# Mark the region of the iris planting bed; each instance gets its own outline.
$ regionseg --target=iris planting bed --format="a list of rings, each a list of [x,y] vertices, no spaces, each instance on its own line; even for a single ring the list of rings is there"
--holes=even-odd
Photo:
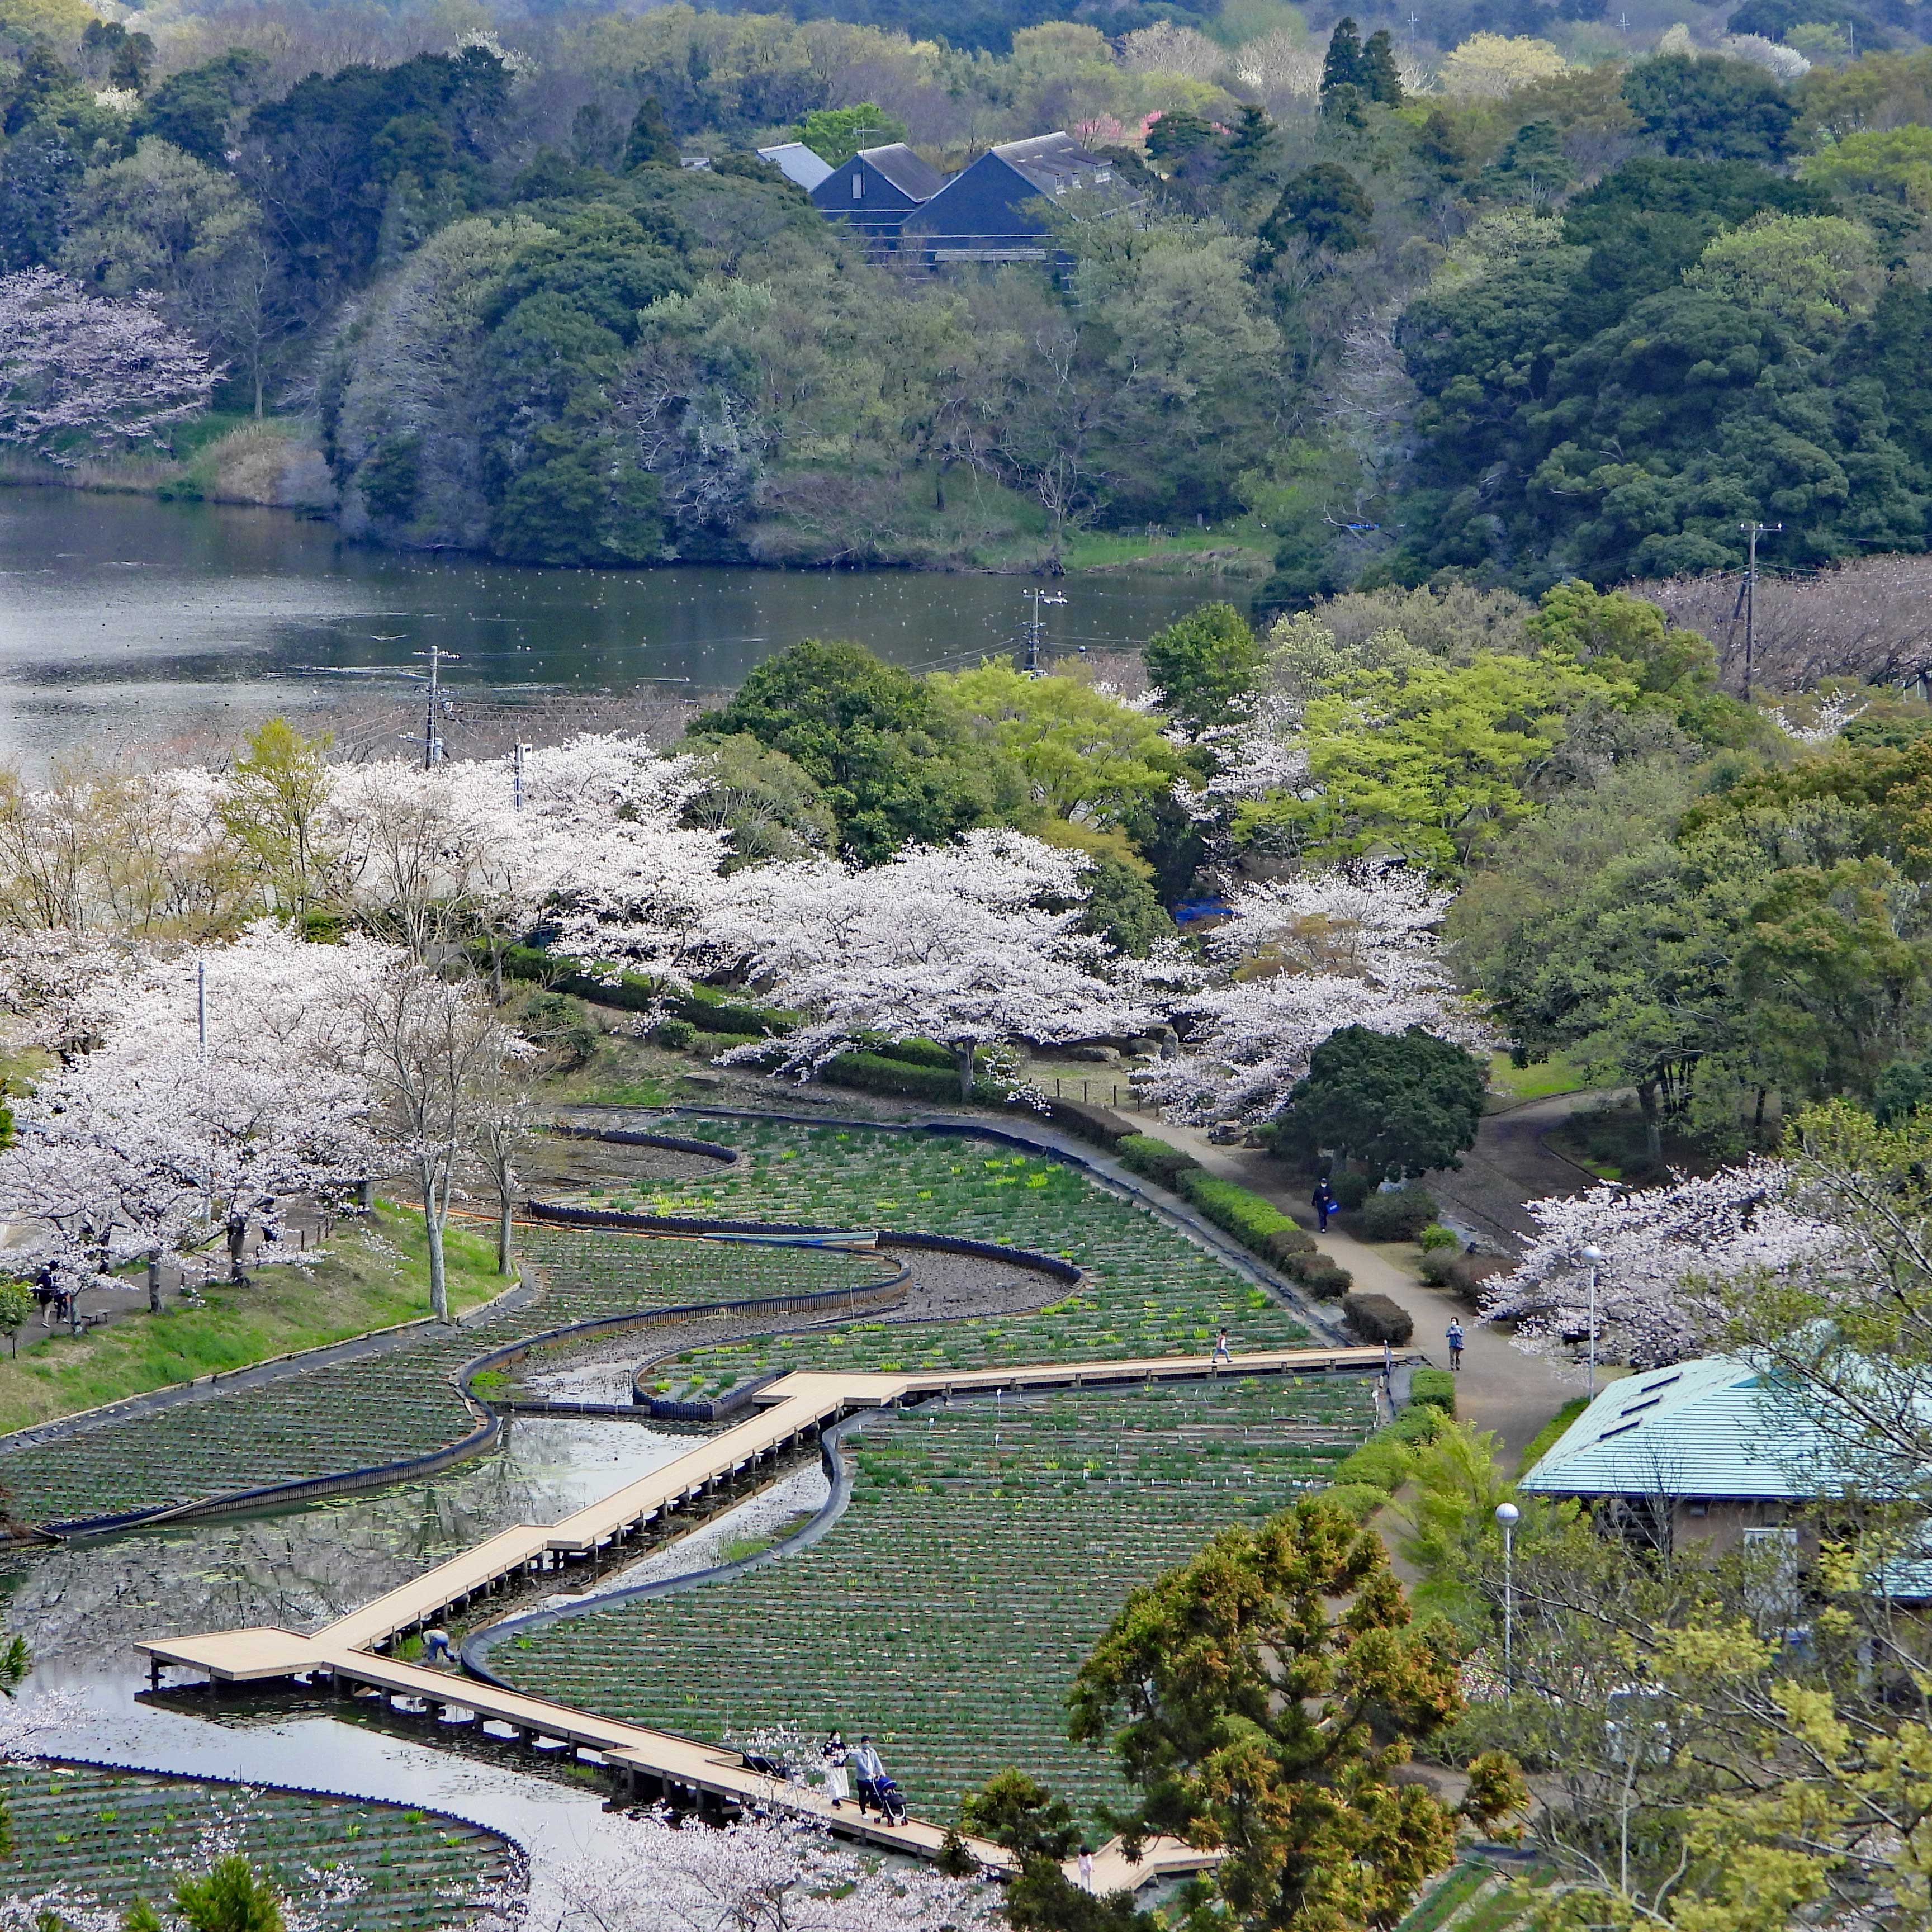
[[[470,1922],[464,1905],[493,1882],[515,1877],[520,1860],[506,1841],[470,1826],[430,1814],[392,1807],[87,1769],[14,1764],[0,1769],[14,1828],[14,1856],[0,1863],[0,1888],[28,1897],[58,1887],[121,1910],[139,1897],[160,1906],[184,1871],[204,1868],[220,1851],[240,1850],[308,1902],[322,1889],[343,1895],[307,1906],[315,1923],[332,1932],[428,1932]]]
[[[846,1441],[857,1465],[849,1510],[821,1543],[768,1568],[685,1594],[588,1611],[500,1642],[490,1664],[518,1687],[609,1714],[710,1739],[776,1725],[872,1734],[918,1812],[950,1816],[961,1794],[1010,1764],[1044,1777],[1085,1808],[1125,1796],[1108,1760],[1067,1742],[1064,1700],[1078,1666],[1131,1590],[1191,1554],[1218,1528],[1261,1518],[1317,1484],[1374,1424],[1372,1390],[1366,1380],[1257,1378],[940,1405],[876,1418]]]
[[[806,1127],[706,1118],[703,1131],[746,1156],[737,1166],[696,1182],[612,1191],[604,1204],[633,1211],[939,1232],[1062,1255],[1088,1271],[1084,1284],[1042,1310],[982,1325],[862,1322],[838,1330],[720,1345],[691,1358],[689,1374],[727,1382],[776,1369],[844,1367],[896,1370],[1209,1352],[1222,1325],[1236,1348],[1288,1346],[1309,1339],[1296,1317],[1166,1221],[1098,1186],[1068,1164],[957,1136]]]
[[[882,1265],[876,1258],[809,1250],[765,1249],[561,1229],[530,1230],[524,1252],[540,1271],[544,1292],[532,1305],[485,1318],[460,1331],[424,1330],[422,1339],[388,1352],[95,1429],[0,1456],[0,1478],[12,1515],[26,1523],[56,1522],[180,1504],[245,1488],[305,1479],[428,1454],[465,1436],[477,1425],[453,1381],[461,1366],[488,1350],[568,1323],[652,1307],[857,1286],[876,1278]]]

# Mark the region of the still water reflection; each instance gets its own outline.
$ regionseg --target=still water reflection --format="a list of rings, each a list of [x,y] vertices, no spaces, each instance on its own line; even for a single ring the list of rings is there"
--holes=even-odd
[[[508,1526],[552,1521],[684,1453],[692,1440],[628,1424],[521,1420],[500,1454],[409,1486],[274,1516],[215,1521],[12,1557],[6,1563],[6,1624],[28,1635],[36,1658],[23,1702],[58,1689],[84,1708],[84,1718],[48,1739],[46,1750],[156,1769],[280,1782],[442,1808],[512,1834],[548,1864],[594,1829],[604,1799],[602,1784],[532,1775],[512,1748],[442,1748],[286,1690],[231,1698],[218,1713],[200,1698],[147,1701],[146,1665],[130,1648],[136,1637],[266,1624],[312,1630]]]
[[[116,740],[164,737],[205,722],[321,703],[435,643],[458,654],[453,681],[516,691],[729,688],[764,657],[809,634],[850,637],[908,666],[964,662],[1015,645],[1027,610],[1027,578],[902,572],[811,572],[688,567],[625,572],[518,568],[460,557],[406,556],[343,544],[332,526],[273,511],[0,486],[0,758],[40,757],[85,740],[105,751]],[[1126,574],[1072,579],[1059,586],[1069,601],[1042,610],[1049,644],[1062,650],[1130,645],[1218,590],[1211,580],[1178,581]]]

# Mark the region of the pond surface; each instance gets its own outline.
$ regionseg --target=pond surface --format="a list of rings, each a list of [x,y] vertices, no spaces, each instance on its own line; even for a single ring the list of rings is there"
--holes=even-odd
[[[852,638],[908,667],[964,664],[1016,646],[1036,579],[907,572],[794,572],[686,566],[625,572],[518,567],[452,556],[412,556],[343,543],[332,525],[274,511],[0,485],[0,760],[39,765],[50,754],[83,745],[103,755],[206,728],[328,704],[349,687],[391,692],[400,726],[412,723],[415,701],[401,676],[432,643],[458,655],[442,674],[452,684],[511,694],[662,692],[678,695],[732,688],[764,657],[808,635]],[[1174,580],[1126,573],[1068,580],[1053,587],[1068,601],[1042,610],[1051,649],[1138,646],[1151,631],[1222,590],[1210,579]]]
[[[422,1726],[391,1722],[280,1686],[227,1695],[218,1706],[195,1693],[148,1699],[146,1663],[130,1647],[138,1637],[267,1624],[311,1630],[507,1526],[552,1521],[686,1452],[692,1440],[629,1423],[517,1419],[502,1452],[414,1484],[294,1511],[158,1529],[0,1559],[4,1627],[27,1635],[36,1660],[22,1702],[58,1691],[81,1713],[36,1748],[138,1768],[284,1784],[446,1810],[511,1835],[532,1850],[539,1874],[596,1831],[607,1787],[601,1778],[532,1775],[527,1754],[465,1736],[440,1748]]]

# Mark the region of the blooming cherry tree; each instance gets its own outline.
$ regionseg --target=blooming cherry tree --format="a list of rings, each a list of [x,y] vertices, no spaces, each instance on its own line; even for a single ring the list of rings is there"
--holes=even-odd
[[[1415,1026],[1467,1046],[1485,1046],[1489,1035],[1479,1014],[1452,989],[1438,956],[1435,932],[1450,896],[1402,868],[1360,866],[1242,886],[1231,898],[1232,916],[1208,937],[1208,951],[1219,973],[1216,981],[1178,999],[1176,1013],[1190,1028],[1185,1050],[1136,1077],[1138,1090],[1180,1120],[1258,1125],[1278,1114],[1317,1047],[1335,1030],[1352,1024],[1395,1034]]]
[[[521,1918],[527,1932],[992,1932],[1005,1923],[998,1887],[986,1880],[948,1878],[927,1865],[889,1865],[839,1846],[821,1830],[791,1816],[750,1820],[724,1829],[651,1816],[602,1821],[594,1843],[549,1881],[548,1897]]]
[[[958,1064],[962,1100],[970,1096],[975,1051],[1006,1040],[1066,1041],[1144,1030],[1154,1018],[1144,1002],[1114,975],[1104,944],[1078,931],[1089,860],[1013,831],[974,830],[948,846],[909,846],[884,865],[861,870],[827,860],[775,866],[734,874],[706,932],[712,946],[734,960],[779,1004],[806,1014],[807,1023],[781,1042],[784,1066],[803,1076],[868,1034],[934,1039],[951,1048]],[[724,1057],[753,1059],[773,1049],[761,1042]]]
[[[1724,1319],[1724,1290],[1760,1272],[1779,1273],[1822,1258],[1844,1244],[1844,1234],[1794,1205],[1794,1176],[1783,1162],[1761,1157],[1706,1178],[1678,1175],[1664,1186],[1634,1191],[1606,1183],[1577,1196],[1552,1197],[1528,1204],[1540,1231],[1515,1270],[1490,1285],[1482,1309],[1485,1318],[1514,1323],[1515,1345],[1528,1354],[1564,1357],[1591,1331],[1592,1273],[1598,1357],[1647,1369],[1682,1359],[1703,1346]],[[1604,1257],[1594,1264],[1582,1258],[1586,1247]]]
[[[0,441],[37,446],[58,464],[76,461],[64,446],[75,435],[103,447],[154,441],[161,429],[204,410],[220,375],[188,338],[168,327],[149,304],[92,297],[72,280],[41,267],[0,277]]]

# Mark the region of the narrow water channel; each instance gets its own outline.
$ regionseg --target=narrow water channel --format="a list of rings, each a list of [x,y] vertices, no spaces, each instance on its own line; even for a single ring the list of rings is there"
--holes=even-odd
[[[624,1422],[518,1419],[499,1454],[416,1484],[297,1510],[159,1528],[0,1558],[6,1628],[26,1634],[35,1658],[22,1705],[58,1690],[83,1714],[36,1746],[46,1755],[98,1760],[137,1768],[302,1786],[446,1810],[512,1836],[532,1852],[534,1884],[597,1828],[608,1787],[593,1772],[532,1773],[527,1754],[465,1731],[446,1744],[428,1738],[424,1725],[395,1723],[278,1685],[212,1700],[198,1691],[150,1697],[146,1664],[131,1648],[138,1638],[269,1624],[308,1632],[508,1526],[550,1522],[684,1454],[692,1439]]]

